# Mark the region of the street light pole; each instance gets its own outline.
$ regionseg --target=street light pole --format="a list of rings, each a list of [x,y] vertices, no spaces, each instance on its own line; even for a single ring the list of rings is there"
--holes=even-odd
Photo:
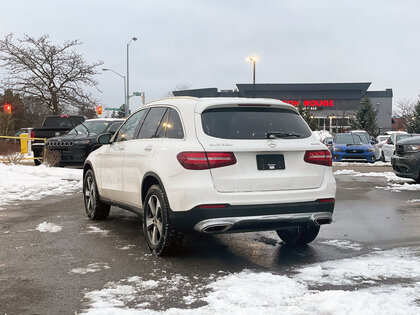
[[[255,83],[256,79],[256,62],[257,58],[255,57],[250,57],[246,59],[250,61],[253,63],[253,96],[255,99],[255,87],[256,81]]]
[[[127,50],[126,48],[127,56],[127,71],[126,75],[127,79],[126,90],[126,98],[125,113],[125,117],[128,117],[129,113],[129,94],[130,96],[129,89],[129,47],[132,41],[136,41],[137,39],[136,37],[132,37],[128,43],[127,44]]]
[[[126,84],[126,77],[115,71],[111,69],[103,68],[102,71],[110,71],[119,76],[122,78],[123,78],[124,82],[124,111],[126,108],[127,96],[126,91],[127,93]]]

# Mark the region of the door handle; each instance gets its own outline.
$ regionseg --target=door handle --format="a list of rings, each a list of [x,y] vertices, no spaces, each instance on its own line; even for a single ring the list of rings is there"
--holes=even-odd
[[[124,150],[124,146],[123,148],[122,146],[117,149],[120,151]]]
[[[147,151],[151,151],[153,147],[152,145],[149,145],[145,147],[144,150]]]

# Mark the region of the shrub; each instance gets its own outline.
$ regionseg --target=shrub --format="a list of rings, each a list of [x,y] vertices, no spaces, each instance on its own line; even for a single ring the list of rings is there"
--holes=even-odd
[[[49,167],[53,167],[58,165],[61,159],[61,155],[60,151],[52,150],[51,150],[48,149],[44,151],[43,159],[43,163],[47,166]]]

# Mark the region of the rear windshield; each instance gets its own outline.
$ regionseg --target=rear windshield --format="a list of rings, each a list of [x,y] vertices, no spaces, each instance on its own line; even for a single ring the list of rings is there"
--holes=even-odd
[[[340,144],[368,144],[369,142],[365,135],[352,133],[353,134],[340,134],[336,135],[335,143]]]
[[[49,127],[66,128],[70,129],[84,121],[84,120],[83,116],[61,116],[63,117],[57,116],[48,116],[50,117],[46,117],[44,123],[43,122],[43,127]]]
[[[214,137],[226,139],[266,139],[271,135],[277,138],[306,138],[312,135],[311,131],[299,114],[291,110],[275,108],[241,107],[231,107],[227,108],[220,108],[208,109],[202,113],[202,124],[205,134]]]

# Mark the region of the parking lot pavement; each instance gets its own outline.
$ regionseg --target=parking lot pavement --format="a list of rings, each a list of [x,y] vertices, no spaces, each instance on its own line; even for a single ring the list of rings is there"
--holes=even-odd
[[[320,235],[311,245],[296,249],[284,247],[274,232],[265,232],[223,235],[217,236],[189,235],[184,252],[180,256],[160,258],[150,254],[141,231],[141,219],[130,213],[112,207],[111,216],[106,221],[90,221],[85,217],[81,194],[23,202],[0,211],[0,313],[72,314],[86,312],[92,314],[104,314],[117,311],[150,312],[154,310],[181,313],[198,310],[203,313],[226,312],[239,312],[244,304],[250,312],[277,311],[326,312],[345,305],[347,311],[358,313],[357,304],[348,304],[349,300],[364,301],[359,305],[369,305],[372,309],[359,309],[366,313],[388,305],[408,314],[417,312],[420,277],[420,193],[413,181],[399,181],[391,176],[389,167],[340,165],[335,167],[338,191],[333,224],[322,227]]]

